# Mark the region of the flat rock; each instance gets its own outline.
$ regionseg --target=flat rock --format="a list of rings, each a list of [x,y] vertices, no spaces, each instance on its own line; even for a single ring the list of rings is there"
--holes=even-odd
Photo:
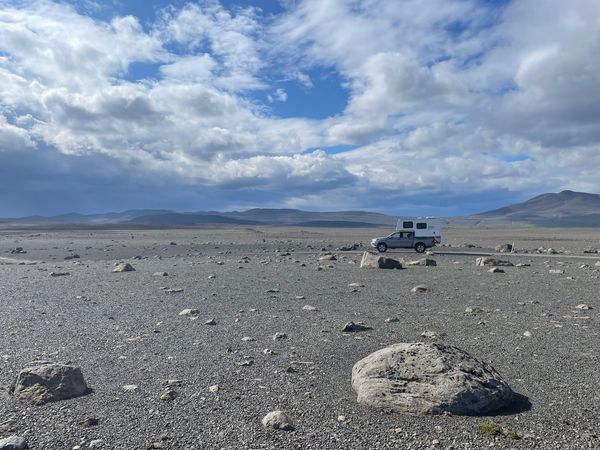
[[[422,258],[420,259],[408,262],[407,265],[412,266],[436,266],[437,264],[435,260],[428,258]]]
[[[488,272],[493,273],[504,273],[506,272],[502,269],[498,267],[492,267],[492,268],[488,270]]]
[[[293,431],[295,428],[293,423],[289,416],[284,412],[280,410],[276,410],[268,413],[261,421],[262,425],[265,429],[279,430],[288,431]]]
[[[583,310],[589,310],[593,309],[592,306],[591,306],[587,304],[579,304],[575,307],[578,309]]]
[[[492,367],[476,359],[464,351],[452,346],[439,343],[399,343],[375,352],[355,364],[352,373],[352,387],[357,394],[357,399],[360,404],[412,415],[442,414],[447,413],[458,415],[479,415],[500,409],[512,402],[514,393],[508,385]]]
[[[372,329],[372,327],[367,326],[362,323],[355,323],[351,321],[347,323],[346,323],[342,329],[341,331],[344,332],[356,332],[367,331]]]
[[[27,450],[28,446],[24,438],[17,436],[10,436],[6,438],[0,439],[0,450]]]
[[[309,311],[317,311],[317,307],[316,307],[312,305],[307,304],[302,307],[302,310]]]
[[[56,272],[52,271],[51,273],[50,271],[50,276],[52,277],[67,276],[71,274],[68,272]]]
[[[181,316],[185,316],[191,318],[197,318],[197,317],[200,313],[200,311],[196,309],[194,309],[188,308],[181,311],[178,315]]]
[[[319,261],[337,261],[337,257],[335,255],[329,254],[330,255],[325,255],[318,258]]]
[[[430,288],[428,286],[424,285],[417,285],[412,288],[410,292],[413,293],[422,293],[429,292],[430,290]]]
[[[127,263],[121,263],[117,265],[113,268],[112,272],[116,273],[127,272],[135,271],[135,270],[131,264]]]
[[[88,388],[84,379],[80,368],[78,367],[50,362],[34,362],[32,365],[21,370],[17,377],[9,389],[9,393],[20,401],[34,405],[40,405],[51,402],[59,401],[81,396],[88,392]]]
[[[360,268],[375,269],[403,269],[402,263],[397,260],[390,258],[385,257],[372,253],[368,252],[364,252],[362,256],[360,264]]]
[[[501,260],[495,258],[489,257],[480,257],[476,258],[476,265],[479,266],[484,266],[488,265],[493,266],[514,266],[512,265],[514,264],[509,261]]]
[[[168,276],[168,273],[163,271],[161,272],[157,272],[153,273],[153,276],[157,276],[164,277]]]

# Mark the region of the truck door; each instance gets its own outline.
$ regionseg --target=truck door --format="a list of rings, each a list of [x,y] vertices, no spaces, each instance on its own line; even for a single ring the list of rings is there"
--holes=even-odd
[[[412,248],[413,244],[413,233],[411,232],[402,232],[401,235],[402,235],[400,239],[399,240],[400,248]]]
[[[403,234],[400,232],[396,232],[392,234],[386,239],[386,243],[388,246],[388,248],[399,248],[403,245],[402,244],[400,236]]]

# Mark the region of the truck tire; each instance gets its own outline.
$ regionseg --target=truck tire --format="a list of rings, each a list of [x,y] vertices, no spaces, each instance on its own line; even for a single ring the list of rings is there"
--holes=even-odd
[[[426,249],[426,245],[422,242],[418,242],[415,246],[414,248],[417,253],[424,253]]]
[[[380,252],[385,253],[387,250],[387,244],[383,243],[379,243],[377,246],[377,250]]]

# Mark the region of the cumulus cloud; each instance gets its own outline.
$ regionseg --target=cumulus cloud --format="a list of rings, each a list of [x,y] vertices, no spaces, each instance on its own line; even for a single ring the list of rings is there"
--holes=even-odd
[[[142,180],[171,180],[177,188],[210,190],[227,204],[241,205],[240,191],[256,193],[246,202],[256,205],[259,198],[271,205],[336,208],[371,208],[382,196],[394,201],[418,196],[466,198],[498,192],[536,192],[566,188],[600,191],[600,180],[594,170],[600,163],[600,40],[600,6],[596,0],[552,1],[543,9],[533,0],[496,5],[476,0],[446,1],[304,0],[285,3],[285,11],[274,18],[257,7],[228,8],[215,0],[165,7],[148,23],[128,15],[103,19],[82,13],[63,1],[31,0],[20,2],[0,1],[0,177],[19,154],[32,158],[28,178],[40,177],[52,157],[66,169],[90,174],[81,183],[127,175],[134,189],[151,191]],[[321,120],[308,117],[277,117],[277,106],[293,107],[297,97],[284,81],[301,90],[317,91],[319,70],[335,73],[349,93],[345,106],[334,116]],[[352,145],[352,151],[328,154],[326,148]],[[131,73],[139,65],[146,68],[139,76]],[[93,170],[81,161],[94,161]]]

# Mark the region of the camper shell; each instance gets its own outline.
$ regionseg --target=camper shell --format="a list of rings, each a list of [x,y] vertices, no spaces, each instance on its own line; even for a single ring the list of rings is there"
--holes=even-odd
[[[402,217],[397,220],[396,231],[413,232],[416,239],[417,238],[435,238],[436,243],[441,243],[442,235],[442,226],[441,219],[433,217]]]

